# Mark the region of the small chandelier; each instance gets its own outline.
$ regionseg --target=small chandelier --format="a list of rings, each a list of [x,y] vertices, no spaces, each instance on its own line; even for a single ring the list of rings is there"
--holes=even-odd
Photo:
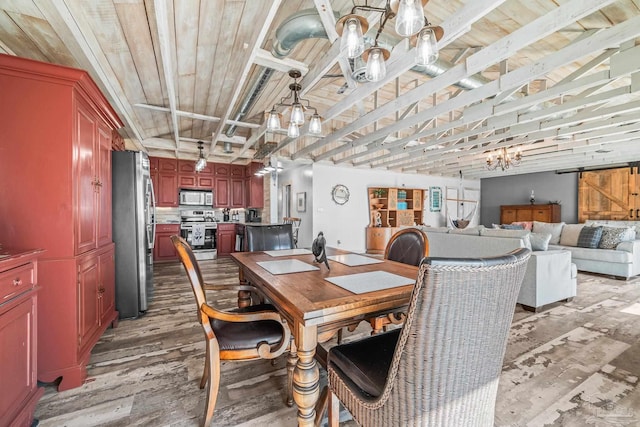
[[[386,0],[385,8],[370,6],[366,0],[364,5],[357,5],[352,8],[351,13],[340,18],[336,24],[337,33],[341,36],[341,52],[349,58],[356,58],[362,55],[367,64],[365,78],[370,81],[378,81],[384,78],[386,74],[386,61],[390,55],[390,51],[378,45],[378,39],[389,19],[395,18],[395,32],[403,37],[415,36],[416,53],[415,60],[418,65],[427,65],[436,61],[438,57],[437,41],[441,40],[444,34],[442,27],[436,26],[431,26],[423,12],[423,7],[429,0]],[[369,27],[367,19],[356,14],[357,10],[369,12],[377,12],[381,14],[379,27],[376,34],[373,46],[365,50],[364,35]]]
[[[207,161],[203,153],[203,143],[202,141],[198,141],[198,145],[199,155],[198,159],[195,165],[195,170],[196,172],[200,172],[206,167]]]
[[[491,171],[495,170],[499,168],[504,171],[512,166],[516,167],[521,165],[522,155],[519,147],[513,157],[510,156],[505,146],[495,151],[497,152],[494,161],[494,157],[491,153],[487,156],[486,163],[486,168]]]
[[[279,106],[291,107],[290,120],[287,129],[287,137],[294,138],[300,136],[299,127],[304,124],[305,119],[304,114],[305,110],[310,109],[314,111],[309,124],[309,134],[320,135],[322,132],[322,127],[321,118],[318,114],[316,108],[310,106],[309,100],[300,97],[299,92],[303,88],[297,81],[301,76],[300,70],[290,70],[288,74],[295,81],[288,86],[291,91],[288,97],[283,97],[279,103],[274,105],[267,117],[267,131],[274,131],[281,128],[281,124],[280,120],[282,116],[275,108]],[[289,104],[287,100],[293,100]]]

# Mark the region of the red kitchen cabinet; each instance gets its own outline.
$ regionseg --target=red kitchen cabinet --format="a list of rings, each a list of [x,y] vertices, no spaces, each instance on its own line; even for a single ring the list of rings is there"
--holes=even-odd
[[[246,166],[247,172],[247,178],[245,182],[245,201],[246,207],[253,208],[264,208],[264,182],[262,176],[256,176],[255,173],[257,170],[261,169],[262,165],[256,162],[253,162]]]
[[[245,178],[230,178],[231,194],[231,200],[230,207],[235,208],[243,208],[245,205]]]
[[[3,144],[0,159],[0,197],[3,213],[0,229],[3,247],[39,247],[46,250],[38,262],[38,273],[41,286],[38,296],[38,354],[37,379],[47,383],[62,378],[57,389],[62,390],[80,386],[86,377],[86,367],[91,349],[109,324],[115,325],[118,315],[113,304],[104,302],[115,295],[111,262],[100,263],[100,257],[113,250],[111,223],[111,149],[113,132],[123,124],[88,74],[81,70],[0,54],[0,83],[4,99],[0,106],[0,127],[8,144]],[[78,274],[86,271],[87,284],[94,277],[87,260],[96,261],[99,287],[88,293],[89,287],[80,288]],[[97,312],[98,326],[89,327],[85,320],[93,317]]]
[[[212,163],[207,163],[205,167],[202,171],[198,172],[195,171],[195,161],[191,160],[178,160],[178,184],[179,188],[187,188],[209,190],[213,189],[213,170],[214,168]]]
[[[217,226],[217,256],[227,256],[235,250],[236,228],[236,223],[219,223]]]
[[[178,189],[178,162],[176,159],[158,158],[158,170],[156,179],[152,181],[154,185],[154,190],[156,194],[156,203],[158,207],[175,207],[179,206]]]
[[[170,239],[171,235],[180,235],[180,228],[179,224],[159,224],[156,228],[156,232],[154,250],[154,262],[169,262],[178,260],[178,256],[174,246]]]
[[[216,163],[214,168],[215,182],[214,189],[215,203],[215,207],[220,208],[241,208],[245,207],[245,167],[241,165],[233,165]]]
[[[34,409],[44,390],[37,386],[37,291],[37,257],[43,251],[35,251],[3,252],[7,256],[0,261],[0,376],[2,384],[0,391],[0,426],[31,426]]]

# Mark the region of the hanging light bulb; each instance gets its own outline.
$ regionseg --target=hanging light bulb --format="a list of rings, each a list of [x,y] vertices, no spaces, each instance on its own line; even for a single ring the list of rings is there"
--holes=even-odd
[[[299,103],[295,103],[292,105],[291,118],[291,122],[292,122],[297,125],[300,125],[304,124],[304,113],[302,105]]]
[[[267,120],[267,130],[270,131],[274,131],[280,129],[281,125],[280,120],[281,114],[276,111],[275,107],[275,105],[269,113]]]
[[[320,135],[322,132],[322,125],[320,116],[316,113],[314,113],[310,121],[309,126],[309,133],[316,135]]]
[[[416,34],[424,26],[424,17],[421,0],[400,0],[396,17],[395,29],[398,34],[404,37],[407,37]]]
[[[291,138],[297,138],[300,134],[298,126],[292,121],[290,121],[287,132],[287,136]]]
[[[203,142],[198,140],[198,144],[199,156],[194,168],[196,172],[201,172],[206,166],[207,162],[205,157],[203,153]]]
[[[437,39],[435,31],[432,27],[424,27],[419,33],[417,38],[416,53],[416,63],[419,65],[428,65],[434,63],[438,58],[439,54],[437,46]]]
[[[362,22],[362,17],[352,14],[339,19],[342,24],[338,28],[338,33],[341,34],[341,51],[349,58],[355,58],[361,55],[364,50],[364,38],[363,33],[367,31],[368,27],[367,21]]]
[[[367,61],[365,77],[370,81],[374,82],[382,80],[386,75],[386,67],[385,62],[389,55],[389,51],[376,46],[374,46],[365,52],[366,56],[365,60]]]

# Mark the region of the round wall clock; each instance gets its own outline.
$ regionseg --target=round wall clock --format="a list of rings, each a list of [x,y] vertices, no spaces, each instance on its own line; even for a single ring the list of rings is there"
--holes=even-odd
[[[349,199],[350,194],[348,188],[344,185],[339,184],[334,186],[332,190],[332,198],[335,203],[339,205],[344,205]]]

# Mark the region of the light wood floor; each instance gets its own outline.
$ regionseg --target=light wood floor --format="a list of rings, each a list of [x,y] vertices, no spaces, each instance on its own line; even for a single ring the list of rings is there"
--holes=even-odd
[[[516,308],[497,399],[496,426],[640,426],[640,278],[625,282],[595,275],[579,274],[578,296],[570,303],[556,305],[538,315]],[[197,426],[204,409],[204,392],[198,388],[203,365],[204,340],[195,315],[194,298],[180,264],[155,265],[155,296],[147,314],[139,319],[121,321],[116,329],[109,329],[94,349],[88,369],[89,377],[83,387],[59,393],[49,384],[34,414],[42,426]],[[286,372],[284,355],[272,366],[270,361],[228,362],[223,365],[220,391],[213,422],[214,426],[295,426],[295,409],[284,406]],[[206,281],[232,283],[237,282],[237,267],[228,259],[201,262]],[[210,300],[229,308],[236,305],[235,292],[208,295]],[[367,330],[364,326],[354,332],[353,338],[366,334]],[[343,425],[354,426],[353,420]]]

